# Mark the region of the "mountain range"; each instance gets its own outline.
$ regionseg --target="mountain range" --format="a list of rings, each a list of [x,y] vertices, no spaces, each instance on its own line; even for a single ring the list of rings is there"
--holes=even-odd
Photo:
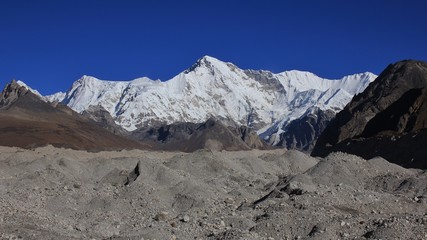
[[[369,72],[346,76],[340,79],[332,80],[319,77],[312,73],[300,71],[287,71],[275,74],[269,71],[259,70],[242,70],[232,63],[224,62],[209,56],[204,56],[189,68],[167,81],[154,80],[144,77],[129,81],[107,81],[88,76],[84,76],[72,84],[69,90],[44,97],[45,101],[62,103],[79,113],[89,113],[95,109],[101,109],[109,113],[116,124],[128,131],[155,126],[179,123],[202,123],[213,117],[229,125],[236,124],[247,127],[256,132],[272,146],[286,146],[308,151],[312,148],[313,143],[323,128],[311,130],[311,125],[297,123],[315,117],[322,123],[317,126],[325,126],[335,114],[343,108],[351,99],[354,95],[363,91],[377,76]],[[305,135],[301,136],[288,127],[304,125],[307,129]],[[286,132],[294,132],[293,136],[288,136]]]
[[[330,152],[340,151],[358,155],[366,159],[379,156],[405,167],[426,168],[425,156],[427,129],[426,107],[427,63],[413,60],[406,60],[389,65],[378,77],[371,73],[354,74],[335,80],[323,79],[309,72],[289,71],[275,74],[265,70],[243,70],[231,63],[226,63],[206,55],[186,70],[169,80],[164,81],[141,78],[130,81],[107,81],[85,76],[75,82],[68,91],[45,96],[20,81],[13,81],[5,87],[0,96],[0,131],[3,137],[0,145],[27,147],[50,145],[90,150],[136,148],[191,152],[199,149],[230,150],[268,149],[275,146],[311,152],[313,156],[326,157]]]
[[[212,72],[201,63],[181,74],[185,88],[175,92],[177,84],[143,79],[127,82],[108,82],[85,77],[65,93],[45,97],[22,82],[14,81],[7,84],[0,95],[0,208],[2,212],[0,224],[1,239],[312,239],[425,239],[427,218],[427,62],[407,60],[391,64],[361,92],[368,80],[356,77],[340,80],[324,80],[317,77],[301,79],[307,86],[297,86],[294,77],[285,86],[280,78],[287,74],[274,74],[263,71],[235,70],[234,77],[239,73],[249,74],[243,79],[227,78],[211,63]],[[240,97],[248,101],[234,105],[236,109],[240,106],[250,105],[244,119],[233,119],[233,110],[225,104],[237,103]],[[199,108],[182,104],[193,96],[205,98],[193,102],[212,117],[193,119]],[[263,104],[274,105],[275,112],[290,113],[263,119]],[[295,150],[275,149],[260,138],[259,133],[272,144],[311,151],[312,156]],[[153,107],[146,119],[138,114],[137,106]],[[156,114],[165,106],[174,106],[161,113],[170,118],[158,120]],[[121,122],[126,116],[130,122],[139,121],[134,130]],[[149,93],[153,95],[151,104],[142,97]],[[108,104],[117,106],[118,111],[111,113]],[[172,119],[176,115],[195,122],[181,122],[182,118]],[[193,74],[201,79],[188,79]],[[172,95],[158,95],[163,91]]]

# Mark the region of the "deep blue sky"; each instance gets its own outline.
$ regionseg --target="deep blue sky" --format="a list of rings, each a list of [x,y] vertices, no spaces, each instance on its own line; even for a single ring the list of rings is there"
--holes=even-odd
[[[419,0],[393,1],[368,0],[348,1],[288,0],[260,0],[170,1],[154,0],[150,1],[112,0],[37,0],[0,0],[0,89],[13,78],[22,80],[43,94],[67,90],[73,82],[85,74],[103,79],[118,80],[128,80],[144,76],[154,79],[167,80],[190,66],[199,58],[205,55],[232,62],[241,68],[264,69],[276,72],[294,69],[311,71],[322,77],[338,78],[344,75],[367,71],[379,73],[390,63],[404,59],[417,59],[427,61],[427,1]]]

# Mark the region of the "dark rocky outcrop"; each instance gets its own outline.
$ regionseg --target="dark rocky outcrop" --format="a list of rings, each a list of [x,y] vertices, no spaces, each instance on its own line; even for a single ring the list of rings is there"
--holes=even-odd
[[[381,156],[392,162],[406,167],[410,167],[427,169],[427,62],[405,60],[388,66],[374,82],[370,84],[364,92],[355,96],[349,104],[341,111],[320,136],[312,152],[312,156],[325,156],[333,151],[342,151],[358,155],[368,159],[377,156]]]
[[[257,133],[250,128],[246,126],[242,126],[238,127],[236,126],[235,128],[231,127],[231,130],[237,134],[241,139],[244,143],[252,149],[265,149],[267,148],[267,144],[259,137]]]
[[[139,160],[135,168],[130,172],[126,178],[124,185],[127,186],[133,183],[141,174],[142,162],[140,161]]]
[[[24,87],[19,85],[15,80],[11,80],[13,81],[7,85],[6,86],[2,92],[0,96],[0,109],[4,109],[8,107],[17,100],[20,96],[24,95],[28,92],[27,88]]]
[[[20,108],[22,109],[31,108],[32,111],[41,113],[46,112],[52,112],[54,111],[52,107],[37,96],[25,87],[20,85],[13,79],[9,84],[7,84],[0,95],[0,110],[4,111],[13,108]]]
[[[294,120],[288,124],[284,130],[284,132],[280,134],[280,140],[276,146],[281,146],[285,147],[289,149],[296,149],[305,152],[310,152],[314,146],[318,137],[323,131],[331,120],[336,114],[331,110],[323,110],[318,108],[314,108],[309,110],[308,112],[299,118]]]
[[[105,129],[115,134],[117,134],[123,136],[127,136],[130,134],[126,130],[117,124],[115,122],[113,118],[107,110],[103,107],[99,105],[94,105],[92,106],[91,106],[86,110],[82,112],[82,115],[92,120]]]
[[[140,141],[150,145],[159,150],[192,152],[200,149],[223,150],[238,150],[263,149],[268,148],[267,144],[259,138],[257,134],[249,128],[245,127],[233,126],[223,124],[221,121],[214,118],[210,118],[205,123],[177,123],[142,129],[138,129],[132,133],[132,136]]]

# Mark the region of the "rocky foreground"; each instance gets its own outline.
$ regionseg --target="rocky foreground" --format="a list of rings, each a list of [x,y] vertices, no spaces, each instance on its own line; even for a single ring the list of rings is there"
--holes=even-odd
[[[427,171],[405,169],[379,158],[366,161],[358,157],[341,153],[334,153],[324,159],[313,158],[299,152],[282,150],[260,151],[213,152],[204,150],[191,153],[128,151],[91,153],[47,147],[30,150],[0,147],[0,239],[427,239]]]

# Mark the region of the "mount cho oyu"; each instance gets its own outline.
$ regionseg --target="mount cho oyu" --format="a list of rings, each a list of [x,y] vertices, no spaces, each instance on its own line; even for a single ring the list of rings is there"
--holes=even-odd
[[[201,123],[212,117],[252,128],[262,137],[273,145],[288,145],[296,136],[291,137],[286,143],[283,139],[288,125],[294,120],[303,119],[314,112],[327,111],[334,113],[342,109],[351,99],[354,95],[362,91],[377,77],[370,72],[346,76],[341,79],[332,80],[319,77],[312,73],[300,71],[287,71],[276,74],[269,71],[259,70],[242,70],[232,63],[224,62],[212,57],[206,56],[199,60],[189,68],[167,81],[154,80],[144,77],[129,81],[108,81],[100,80],[94,77],[84,76],[75,82],[66,93],[59,93],[45,97],[49,102],[58,101],[81,113],[88,110],[92,106],[101,106],[110,113],[116,123],[128,131],[160,124],[170,124],[178,122],[186,122]]]

